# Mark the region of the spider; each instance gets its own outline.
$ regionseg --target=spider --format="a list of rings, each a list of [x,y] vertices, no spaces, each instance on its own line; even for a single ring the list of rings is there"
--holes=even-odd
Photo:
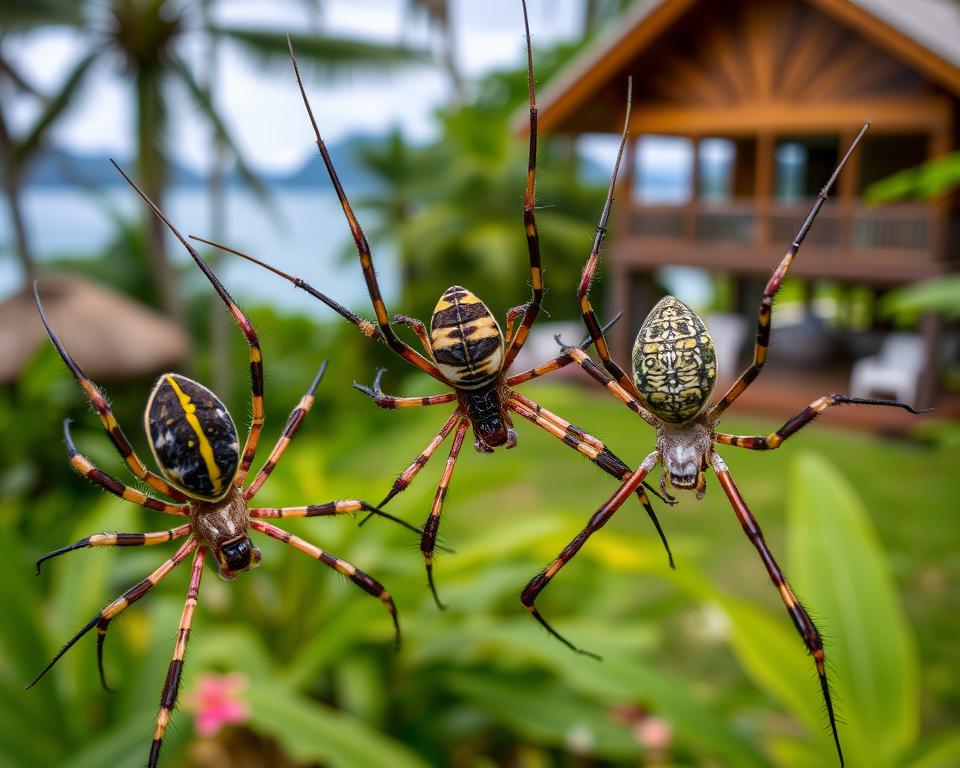
[[[587,654],[553,629],[536,609],[535,599],[596,531],[603,527],[644,478],[660,463],[665,467],[659,484],[665,493],[667,481],[677,490],[695,491],[698,499],[703,497],[706,486],[704,471],[712,467],[744,531],[759,554],[815,664],[835,746],[841,765],[843,758],[826,671],[823,641],[811,618],[794,593],[769,548],[758,525],[715,447],[716,443],[755,450],[776,450],[784,441],[831,406],[846,404],[880,405],[903,408],[912,413],[923,413],[902,402],[859,398],[833,394],[816,399],[769,436],[741,436],[714,431],[721,415],[744,391],[764,367],[769,343],[773,299],[834,182],[870,124],[865,124],[817,198],[793,242],[765,287],[761,300],[753,361],[715,405],[707,407],[716,382],[716,363],[713,342],[702,319],[675,296],[666,296],[654,307],[641,325],[632,352],[632,381],[613,360],[589,299],[589,289],[599,256],[620,161],[618,155],[601,221],[577,292],[583,319],[607,373],[601,370],[580,348],[561,345],[562,351],[656,431],[656,447],[591,518],[582,531],[524,589],[520,602],[558,639],[574,651]],[[619,149],[622,155],[625,133]]]
[[[390,594],[378,581],[345,561],[266,521],[271,518],[298,518],[367,512],[385,517],[419,532],[416,528],[361,500],[343,500],[297,507],[255,508],[248,505],[268,478],[311,409],[315,392],[327,366],[324,362],[305,395],[291,413],[277,444],[251,483],[244,489],[264,423],[262,355],[257,332],[210,268],[146,194],[114,163],[117,169],[186,248],[232,314],[249,344],[251,381],[252,423],[241,453],[237,429],[223,402],[205,386],[175,372],[161,375],[148,397],[144,421],[151,450],[163,476],[150,472],[132,448],[99,388],[88,378],[67,351],[48,322],[35,284],[34,293],[40,316],[52,342],[98,414],[108,436],[135,476],[176,503],[170,503],[127,486],[98,468],[78,452],[70,434],[69,419],[64,422],[64,434],[71,465],[80,474],[112,493],[139,506],[188,519],[184,524],[169,530],[145,533],[98,533],[42,556],[37,563],[37,574],[43,562],[70,551],[88,547],[121,546],[151,546],[185,538],[178,550],[156,570],[106,606],[77,632],[27,687],[35,685],[74,644],[90,630],[97,628],[97,655],[101,685],[109,691],[103,668],[103,645],[110,622],[149,591],[183,561],[192,556],[191,576],[171,663],[164,685],[149,758],[151,768],[157,764],[164,733],[177,697],[185,654],[207,552],[211,552],[220,577],[229,580],[259,564],[261,555],[248,536],[250,528],[292,546],[348,577],[353,583],[382,602],[391,615],[398,644],[400,632],[396,608]]]
[[[354,238],[367,288],[377,319],[376,325],[350,312],[302,280],[237,250],[199,237],[193,239],[241,256],[271,271],[324,302],[370,338],[383,340],[396,354],[454,391],[442,394],[419,397],[393,397],[382,392],[381,383],[385,369],[378,370],[372,387],[353,384],[383,409],[431,406],[456,402],[456,408],[424,450],[398,477],[380,507],[406,488],[445,439],[453,432],[453,441],[420,542],[428,584],[437,607],[444,608],[433,579],[433,558],[442,508],[456,462],[469,427],[473,429],[475,450],[489,454],[499,447],[514,448],[518,441],[510,413],[533,423],[587,457],[607,473],[622,481],[630,477],[630,469],[599,440],[512,389],[516,386],[574,362],[569,353],[527,371],[507,376],[507,371],[522,348],[541,307],[543,295],[539,242],[534,210],[537,134],[537,108],[534,89],[533,63],[526,7],[522,2],[527,51],[530,132],[528,164],[523,209],[531,273],[532,300],[508,310],[506,336],[487,306],[472,292],[456,284],[442,294],[432,316],[430,334],[421,321],[401,314],[390,320],[377,281],[369,245],[340,182],[316,122],[301,77],[292,44],[290,54],[301,95],[314,132],[316,142]],[[648,485],[638,482],[634,487],[665,548],[672,568],[672,555],[645,488],[664,498]],[[397,336],[390,322],[412,328],[426,351],[424,357]]]

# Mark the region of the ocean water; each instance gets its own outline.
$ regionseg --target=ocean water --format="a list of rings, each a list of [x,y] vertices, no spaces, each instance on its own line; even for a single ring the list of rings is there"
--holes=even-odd
[[[244,190],[227,190],[227,223],[224,243],[271,263],[303,279],[336,300],[369,313],[369,301],[346,221],[335,194],[308,190],[275,190],[272,207],[266,206]],[[40,263],[51,258],[86,257],[104,247],[114,235],[116,217],[134,218],[143,206],[133,192],[120,186],[92,193],[63,188],[32,188],[24,196],[25,215],[32,246]],[[219,277],[240,302],[268,303],[280,309],[308,313],[320,319],[330,319],[332,312],[302,291],[242,259],[226,255]],[[209,235],[209,204],[204,189],[180,188],[169,192],[164,211],[183,234]],[[18,289],[23,277],[11,249],[12,231],[4,210],[0,220],[0,298]],[[398,296],[395,255],[388,243],[370,241],[383,293],[388,304]],[[171,235],[168,248],[177,264],[189,262],[190,256]],[[367,232],[373,228],[374,220],[361,211],[358,215]]]

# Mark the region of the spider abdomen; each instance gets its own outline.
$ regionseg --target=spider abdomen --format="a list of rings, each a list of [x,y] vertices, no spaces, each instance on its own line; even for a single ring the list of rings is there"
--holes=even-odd
[[[697,416],[707,404],[716,382],[716,356],[713,342],[701,318],[681,301],[672,296],[665,296],[651,311],[640,328],[633,348],[632,357],[634,381],[645,405],[658,417],[671,424],[683,424]]]
[[[499,375],[503,360],[504,342],[500,327],[488,308],[475,294],[460,286],[452,286],[446,290],[436,305],[431,321],[431,347],[436,364],[445,377],[457,388],[475,389],[490,385]]]
[[[154,457],[165,477],[190,495],[206,499],[218,499],[226,493],[237,471],[239,454],[239,445],[236,427],[226,407],[212,391],[197,382],[178,374],[169,373],[161,376],[150,394],[145,413],[145,425]]]

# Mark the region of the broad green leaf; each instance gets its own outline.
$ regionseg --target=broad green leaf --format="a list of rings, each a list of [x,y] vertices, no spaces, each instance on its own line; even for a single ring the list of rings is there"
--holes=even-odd
[[[908,763],[908,768],[954,768],[960,764],[960,732],[954,731],[946,736],[934,741],[920,757]]]
[[[546,745],[565,748],[574,753],[617,759],[634,758],[642,752],[641,746],[631,735],[627,726],[615,720],[610,710],[606,710],[595,701],[571,694],[560,685],[530,687],[529,681],[518,679],[512,680],[506,676],[492,677],[455,671],[450,675],[449,682],[454,690],[495,719],[508,726],[527,738]]]
[[[814,454],[801,454],[792,466],[788,498],[788,572],[799,596],[813,610],[826,637],[828,669],[844,723],[839,732],[850,765],[888,766],[896,764],[899,755],[916,739],[919,723],[919,686],[918,663],[914,641],[902,611],[890,570],[877,536],[864,509],[852,488],[825,460]]]
[[[334,768],[427,768],[427,764],[407,747],[386,737],[360,720],[308,699],[285,687],[261,681],[253,681],[246,694],[251,706],[251,725],[276,739],[293,759],[319,761]]]

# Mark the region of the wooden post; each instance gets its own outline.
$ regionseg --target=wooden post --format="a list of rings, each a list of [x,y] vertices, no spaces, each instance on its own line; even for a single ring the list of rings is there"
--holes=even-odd
[[[774,175],[774,161],[775,143],[773,134],[767,131],[763,131],[757,134],[756,149],[755,186],[754,194],[755,204],[755,243],[759,252],[768,251],[771,240],[771,211],[773,199]]]
[[[839,202],[839,219],[836,246],[845,259],[851,258],[850,252],[853,248],[853,218],[856,211],[859,193],[861,160],[863,152],[862,147],[851,155],[843,172],[837,182]],[[838,161],[852,143],[859,131],[859,127],[855,130],[848,129],[841,132],[838,150]],[[869,141],[869,134],[864,141]]]
[[[686,205],[685,216],[685,237],[689,242],[692,249],[697,238],[697,215],[700,204],[700,196],[699,192],[700,182],[700,165],[699,158],[700,136],[690,136],[690,140],[693,158],[690,176],[690,195]]]
[[[616,358],[625,359],[620,356],[624,348],[628,350],[633,330],[630,326],[631,312],[628,305],[629,299],[628,283],[631,271],[625,266],[624,252],[629,242],[634,236],[633,220],[636,213],[636,206],[634,200],[634,188],[637,175],[637,138],[629,135],[625,147],[621,177],[615,201],[617,207],[614,212],[615,226],[614,233],[616,247],[609,254],[610,269],[608,273],[612,281],[608,280],[605,292],[606,297],[604,322],[618,312],[624,311],[624,318],[609,332],[610,346]]]
[[[921,317],[920,328],[924,349],[924,362],[917,388],[917,402],[914,407],[923,408],[931,407],[935,404],[938,393],[940,378],[940,342],[943,322],[941,317],[935,313],[926,313]]]

